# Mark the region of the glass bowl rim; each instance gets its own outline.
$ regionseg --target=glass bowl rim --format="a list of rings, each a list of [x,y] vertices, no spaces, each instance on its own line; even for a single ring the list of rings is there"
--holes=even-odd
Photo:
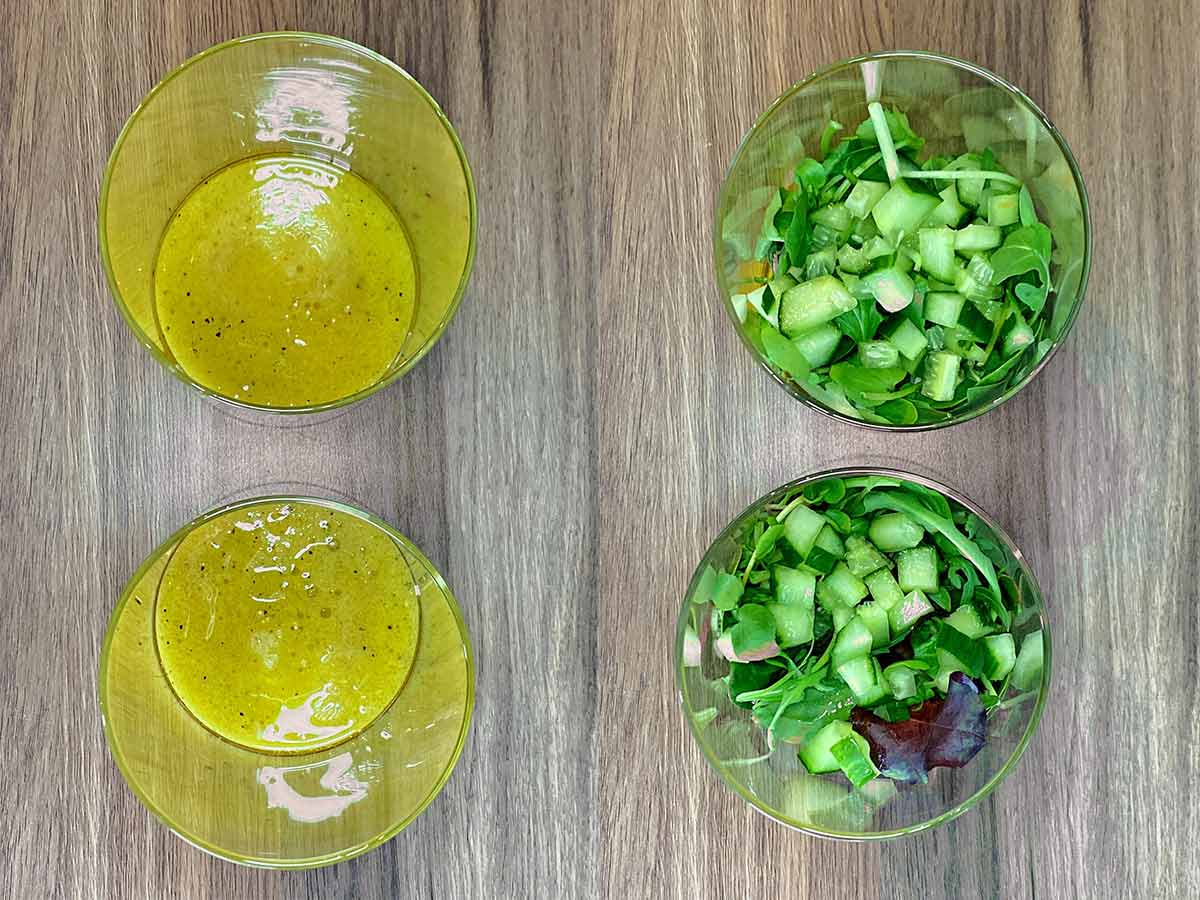
[[[1092,239],[1089,200],[1079,165],[1063,135],[1034,101],[1018,87],[1001,76],[978,64],[951,55],[925,50],[884,50],[842,59],[820,68],[783,91],[756,119],[740,140],[727,168],[716,198],[713,229],[713,265],[721,300],[740,340],[758,364],[794,399],[827,417],[856,426],[887,432],[912,433],[934,430],[968,422],[1004,404],[1030,383],[1048,364],[1068,338],[1083,305],[1091,267]],[[755,134],[795,95],[836,72],[864,63],[890,59],[915,60],[967,71],[1016,97],[1035,117],[1053,138],[1069,167],[1080,201],[1084,238],[1079,285],[1074,302],[1058,338],[1043,357],[1009,390],[986,405],[967,410],[944,421],[903,425],[865,421],[830,408],[780,377],[746,338],[731,304],[722,261],[723,243],[721,213],[729,199],[730,178]]]
[[[688,584],[677,621],[673,660],[679,704],[691,734],[706,760],[724,784],[770,820],[807,835],[836,841],[867,842],[893,839],[926,831],[954,820],[991,794],[1016,767],[1023,756],[1040,722],[1049,693],[1052,664],[1052,642],[1044,595],[1028,561],[1015,542],[993,517],[963,493],[932,478],[895,467],[871,465],[851,465],[823,469],[806,474],[774,488],[754,500],[726,525],[705,551]],[[851,477],[877,475],[902,479],[936,490],[980,517],[1017,561],[1024,575],[1029,579],[1042,603],[1043,664],[1042,677],[1034,709],[1014,750],[985,784],[963,801],[931,818],[906,827],[874,832],[841,832],[798,823],[766,805],[741,784],[728,777],[689,712],[683,662],[683,645],[691,595],[703,572],[708,552],[719,543],[732,537],[736,530],[772,496],[832,477]]]
[[[341,37],[313,32],[282,30],[241,35],[211,46],[191,56],[167,72],[140,101],[124,122],[106,162],[97,203],[97,231],[101,260],[110,293],[128,327],[140,344],[181,383],[205,396],[232,407],[257,412],[288,416],[318,413],[349,406],[388,386],[412,369],[439,341],[458,311],[470,280],[476,253],[478,211],[473,173],[458,134],[438,103],[419,81],[395,61],[372,49]],[[434,330],[409,358],[376,382],[347,396],[316,404],[294,407],[284,407],[252,403],[228,397],[202,385],[190,378],[158,347],[134,319],[116,282],[111,260],[107,234],[107,203],[115,163],[133,126],[159,94],[177,77],[209,57],[245,44],[268,41],[315,43],[363,56],[396,74],[413,87],[429,107],[453,146],[461,167],[468,198],[468,233],[467,250],[459,280],[450,303]]]
[[[438,569],[410,539],[381,517],[355,504],[331,498],[297,493],[279,493],[240,498],[205,511],[186,522],[154,547],[123,585],[113,610],[108,619],[97,667],[97,690],[102,729],[109,752],[125,783],[139,802],[177,837],[213,857],[247,867],[280,870],[296,870],[317,868],[353,859],[389,841],[415,821],[441,793],[456,767],[463,751],[473,718],[475,698],[475,664],[472,644],[457,599]],[[114,741],[108,722],[108,694],[107,675],[110,652],[117,625],[134,588],[161,558],[162,554],[198,525],[234,509],[262,503],[280,501],[315,503],[366,520],[393,539],[425,569],[444,596],[458,629],[464,653],[466,692],[459,734],[443,771],[422,800],[408,815],[371,839],[341,850],[314,857],[272,860],[239,856],[229,853],[197,836],[165,814],[143,790]]]

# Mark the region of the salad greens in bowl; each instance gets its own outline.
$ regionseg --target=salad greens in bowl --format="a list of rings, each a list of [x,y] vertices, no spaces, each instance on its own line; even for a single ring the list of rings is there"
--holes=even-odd
[[[831,415],[861,424],[897,429],[925,429],[963,422],[1005,401],[1033,378],[1064,339],[1078,312],[1089,270],[1090,232],[1084,184],[1066,142],[1028,97],[996,75],[967,62],[927,53],[889,51],[838,63],[790,89],[762,116],[740,146],[718,198],[715,236],[716,272],[728,310],[742,338],[772,375],[797,398]]]
[[[1013,769],[1036,729],[1049,687],[1050,641],[1041,592],[1018,548],[990,517],[964,496],[924,477],[881,468],[849,468],[823,472],[786,484],[757,501],[730,524],[710,547],[691,581],[676,630],[677,675],[686,718],[706,757],[728,785],[773,819],[812,834],[849,839],[887,838],[920,831],[951,820],[985,797]]]

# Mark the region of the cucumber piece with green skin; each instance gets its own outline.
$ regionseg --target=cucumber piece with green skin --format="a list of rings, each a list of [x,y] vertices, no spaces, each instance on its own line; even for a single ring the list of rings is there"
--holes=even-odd
[[[957,385],[957,381],[961,358],[955,354],[947,351],[937,351],[927,356],[925,366],[925,378],[921,385],[921,394],[936,402],[952,401]]]
[[[852,574],[843,562],[839,562],[831,572],[819,581],[816,591],[817,598],[827,610],[837,606],[849,608],[857,605],[867,594],[867,589],[863,581]]]
[[[945,617],[945,623],[970,638],[980,638],[989,633],[993,630],[983,622],[975,608],[970,605],[963,605]]]
[[[830,612],[832,619],[835,633],[841,631],[850,620],[854,618],[855,612],[853,608],[839,607],[834,607]]]
[[[839,234],[848,237],[852,227],[851,212],[844,203],[830,203],[811,212],[809,218],[812,223],[822,225]]]
[[[837,257],[837,265],[841,270],[855,274],[860,274],[866,271],[870,266],[870,261],[862,250],[847,243],[839,249]]]
[[[873,637],[867,625],[855,615],[837,632],[834,638],[831,650],[831,655],[835,666],[853,658],[869,656],[873,645]]]
[[[890,571],[885,568],[867,575],[864,581],[874,601],[885,610],[889,610],[904,601],[904,593]]]
[[[864,578],[880,569],[886,568],[888,564],[886,558],[864,537],[857,535],[851,535],[845,539],[845,547],[846,551],[844,560],[851,573],[860,578]],[[866,581],[868,589],[870,591],[870,582]]]
[[[809,772],[815,775],[839,771],[840,767],[830,750],[833,746],[854,732],[852,726],[846,721],[834,720],[824,726],[804,742],[798,754],[801,761]]]
[[[953,327],[957,325],[961,313],[966,302],[966,298],[961,294],[950,292],[929,292],[925,298],[923,313],[926,320],[945,327]]]
[[[924,528],[904,513],[894,512],[877,515],[871,522],[868,532],[868,536],[873,544],[881,551],[888,553],[919,546],[925,534]]]
[[[787,337],[795,337],[828,322],[857,307],[857,302],[842,283],[833,276],[825,275],[796,285],[783,295],[780,306],[779,328]]]
[[[1014,193],[1006,194],[993,194],[989,197],[988,206],[988,224],[995,227],[1003,227],[1016,224],[1019,220],[1019,203],[1018,194]]]
[[[775,601],[783,605],[813,606],[815,595],[816,577],[811,573],[779,565],[774,567],[773,574],[775,581]]]
[[[789,290],[797,284],[797,280],[786,273],[782,273],[777,277],[768,282],[768,286],[777,301],[781,301],[783,295]]]
[[[827,364],[831,361],[842,338],[842,333],[836,326],[828,323],[801,335],[793,340],[794,344],[808,363],[814,369]]]
[[[814,546],[822,549],[837,559],[841,559],[845,553],[845,549],[844,544],[838,534],[830,525],[826,524],[817,535]]]
[[[864,256],[870,261],[879,258],[892,256],[896,251],[896,249],[892,242],[880,235],[876,235],[865,242],[862,249]]]
[[[902,356],[911,361],[918,360],[928,346],[928,340],[925,334],[913,322],[906,318],[900,318],[899,322],[888,333],[886,339],[896,347]]]
[[[889,312],[897,312],[907,307],[912,301],[915,294],[915,284],[909,275],[895,266],[879,270],[870,273],[863,278],[879,305]]]
[[[998,248],[1002,241],[1002,234],[999,228],[988,225],[972,223],[954,232],[954,247],[957,252],[965,255],[980,251]]]
[[[845,208],[856,218],[865,219],[871,212],[875,206],[889,191],[888,183],[861,180],[856,183],[845,201]]]
[[[1040,684],[1044,662],[1044,652],[1042,631],[1038,630],[1025,636],[1023,640],[1013,668],[1011,674],[1011,682],[1017,689],[1025,691],[1032,690]]]
[[[823,516],[807,506],[800,504],[791,510],[784,522],[784,537],[801,558],[806,557],[813,546],[820,532],[827,524]]]
[[[838,764],[839,768],[856,789],[864,786],[879,776],[879,770],[871,760],[869,745],[865,738],[852,731],[851,734],[839,741],[831,747],[830,752]]]
[[[916,695],[916,680],[914,670],[906,666],[900,665],[893,665],[883,670],[884,678],[893,697],[899,700],[903,700]]]
[[[859,706],[867,706],[879,701],[886,695],[886,689],[879,683],[879,674],[875,660],[869,656],[861,656],[846,660],[836,665],[835,671],[849,687]]]
[[[900,352],[892,343],[882,340],[868,340],[858,344],[858,354],[860,362],[865,368],[890,368],[899,365]]]
[[[905,596],[902,602],[888,609],[889,622],[891,633],[898,636],[912,627],[923,617],[933,612],[933,607],[931,603],[922,591],[916,590]]]
[[[934,678],[935,687],[944,695],[948,692],[950,676],[955,672],[965,672],[967,667],[951,653],[944,649],[937,649],[937,657],[939,666]]]
[[[919,247],[924,271],[945,282],[953,283],[962,267],[955,256],[955,232],[947,226],[933,228],[923,227],[918,231]]]
[[[829,575],[837,565],[839,557],[822,547],[814,546],[810,551],[802,564],[803,568],[817,575]]]
[[[896,554],[897,572],[897,580],[901,589],[906,594],[918,590],[931,594],[938,589],[937,557],[934,548],[930,546],[920,546],[902,551]]]
[[[813,607],[794,604],[768,603],[766,607],[775,621],[777,638],[779,647],[784,649],[808,643],[813,639],[814,613]]]
[[[881,234],[893,236],[901,232],[908,233],[916,229],[920,224],[941,202],[938,197],[915,192],[902,180],[898,180],[874,206],[871,214]]]
[[[978,207],[985,184],[985,178],[963,178],[955,181],[958,198],[965,206]],[[946,166],[947,170],[970,170],[977,171],[981,169],[979,159],[973,154],[963,154]]]
[[[929,227],[948,226],[952,228],[957,227],[966,213],[966,208],[960,203],[955,185],[951,183],[947,188],[940,192],[941,202],[925,219],[922,224]]]
[[[872,636],[872,649],[878,649],[887,645],[890,639],[890,631],[887,612],[886,608],[874,601],[868,601],[858,605],[856,613],[868,628]]]
[[[994,681],[1002,680],[1011,672],[1014,667],[1016,659],[1015,641],[1012,635],[1008,633],[985,636],[983,640],[985,655],[985,665],[984,674]]]

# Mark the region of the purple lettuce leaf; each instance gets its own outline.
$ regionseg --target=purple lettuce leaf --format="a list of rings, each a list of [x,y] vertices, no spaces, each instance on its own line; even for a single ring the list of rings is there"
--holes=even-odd
[[[927,782],[929,769],[940,767],[961,768],[974,757],[983,746],[986,735],[986,712],[975,683],[963,673],[954,673],[950,679],[948,692],[944,700],[929,700],[913,708],[908,719],[902,722],[887,722],[865,709],[856,709],[851,716],[853,727],[870,743],[872,759],[883,774],[891,778],[910,784]]]

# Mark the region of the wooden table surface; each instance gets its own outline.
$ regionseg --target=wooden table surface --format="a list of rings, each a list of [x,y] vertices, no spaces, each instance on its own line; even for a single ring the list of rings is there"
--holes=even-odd
[[[778,897],[1200,897],[1200,660],[1200,478],[1196,249],[1200,104],[1193,77],[1200,31],[1187,3],[1106,4],[829,2],[480,3],[108,2],[0,3],[0,465],[6,607],[0,622],[0,745],[4,758],[1,896],[17,898]],[[157,79],[194,52],[242,32],[293,28],[341,34],[396,58],[438,98],[460,133],[479,185],[479,250],[469,294],[445,338],[407,378],[338,417],[303,427],[247,423],[184,389],[135,344],[110,300],[97,255],[94,205],[105,158],[122,122]],[[1087,305],[1066,347],[1028,390],[996,412],[951,430],[897,438],[827,421],[790,400],[742,350],[717,299],[709,250],[712,203],[738,139],[776,94],[820,65],[865,49],[926,47],[976,60],[1027,89],[1072,143],[1091,193],[1095,254]],[[255,872],[210,858],[180,842],[136,803],[106,752],[95,699],[99,642],[119,589],[146,553],[179,524],[233,492],[286,479],[348,495],[381,513],[422,546],[456,589],[478,653],[478,706],[465,754],[442,796],[400,837],[356,861],[309,873]],[[1002,790],[951,826],[884,846],[837,844],[796,835],[754,813],[707,769],[678,712],[670,650],[677,607],[696,559],[727,520],[766,489],[824,464],[884,458],[921,464],[991,509],[1029,555],[1047,593],[1055,645],[1054,692],[1031,750]]]

